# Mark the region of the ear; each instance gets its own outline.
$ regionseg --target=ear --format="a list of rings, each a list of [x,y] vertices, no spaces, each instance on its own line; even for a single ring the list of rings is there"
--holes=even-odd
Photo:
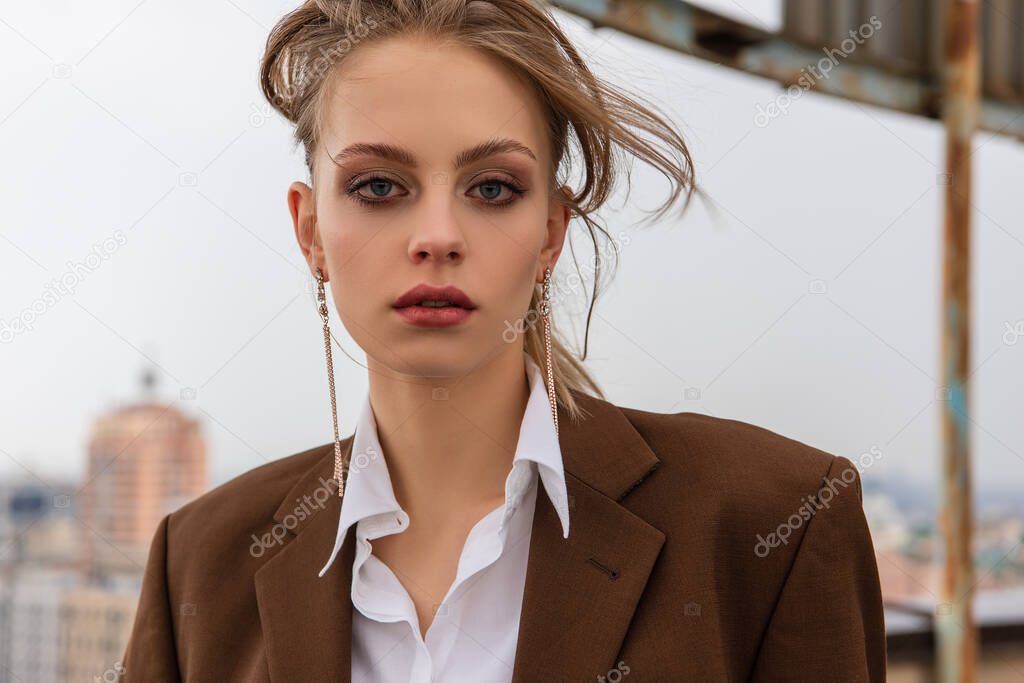
[[[546,224],[546,239],[539,255],[538,270],[535,282],[543,283],[545,267],[553,270],[563,247],[572,210],[565,202],[571,195],[571,189],[567,186],[563,186],[550,194],[548,216]]]
[[[316,268],[320,267],[323,273],[325,282],[329,280],[324,256],[322,239],[318,232],[318,225],[316,220],[315,199],[312,189],[306,184],[296,180],[289,187],[287,194],[287,203],[293,222],[294,232],[302,254],[307,263],[311,273],[315,274]]]

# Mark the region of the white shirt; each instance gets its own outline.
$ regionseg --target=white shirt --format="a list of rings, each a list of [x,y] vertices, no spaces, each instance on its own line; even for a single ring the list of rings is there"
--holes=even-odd
[[[561,452],[553,423],[543,373],[530,356],[523,352],[531,392],[524,413],[512,466],[505,483],[505,503],[481,518],[467,535],[453,583],[435,613],[424,639],[421,635],[415,605],[393,571],[372,552],[372,539],[405,531],[410,518],[396,501],[368,395],[356,428],[334,549],[320,576],[329,569],[344,542],[348,528],[355,523],[357,543],[352,573],[351,597],[353,606],[352,683],[371,681],[411,683],[510,682],[516,649],[537,488],[538,474],[561,522],[564,539],[569,533],[568,504]]]

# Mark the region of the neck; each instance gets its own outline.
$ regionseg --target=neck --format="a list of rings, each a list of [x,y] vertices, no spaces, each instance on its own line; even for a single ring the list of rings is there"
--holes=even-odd
[[[369,393],[380,442],[398,502],[414,519],[445,521],[472,511],[493,509],[504,500],[504,483],[511,468],[529,392],[522,350],[511,344],[508,350],[461,375],[445,375],[450,371],[440,367],[431,370],[428,377],[399,374],[369,359]]]

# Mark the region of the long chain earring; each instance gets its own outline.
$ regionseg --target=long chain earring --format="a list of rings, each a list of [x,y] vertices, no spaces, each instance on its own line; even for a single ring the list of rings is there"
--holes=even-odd
[[[558,424],[557,401],[554,383],[552,360],[552,348],[550,330],[551,296],[550,286],[552,273],[550,268],[546,268],[544,277],[542,299],[539,309],[542,316],[546,363],[547,385],[548,394],[556,436],[558,435]]]
[[[344,496],[345,478],[347,471],[347,463],[343,462],[340,441],[332,357],[331,348],[331,338],[328,320],[328,310],[324,286],[323,274],[319,266],[316,270],[318,309],[323,321],[323,328],[331,405],[334,435],[334,452],[335,456],[334,471],[334,478],[338,485],[339,498]]]

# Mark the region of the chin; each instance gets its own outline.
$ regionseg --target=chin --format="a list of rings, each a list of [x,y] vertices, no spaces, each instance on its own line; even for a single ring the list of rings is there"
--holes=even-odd
[[[409,376],[427,379],[456,379],[470,373],[488,361],[488,357],[480,353],[478,344],[475,351],[469,351],[471,345],[453,340],[439,338],[425,339],[421,343],[409,344],[397,344],[391,347],[400,355],[396,359],[394,352],[385,356],[395,360],[388,365],[392,370]]]

